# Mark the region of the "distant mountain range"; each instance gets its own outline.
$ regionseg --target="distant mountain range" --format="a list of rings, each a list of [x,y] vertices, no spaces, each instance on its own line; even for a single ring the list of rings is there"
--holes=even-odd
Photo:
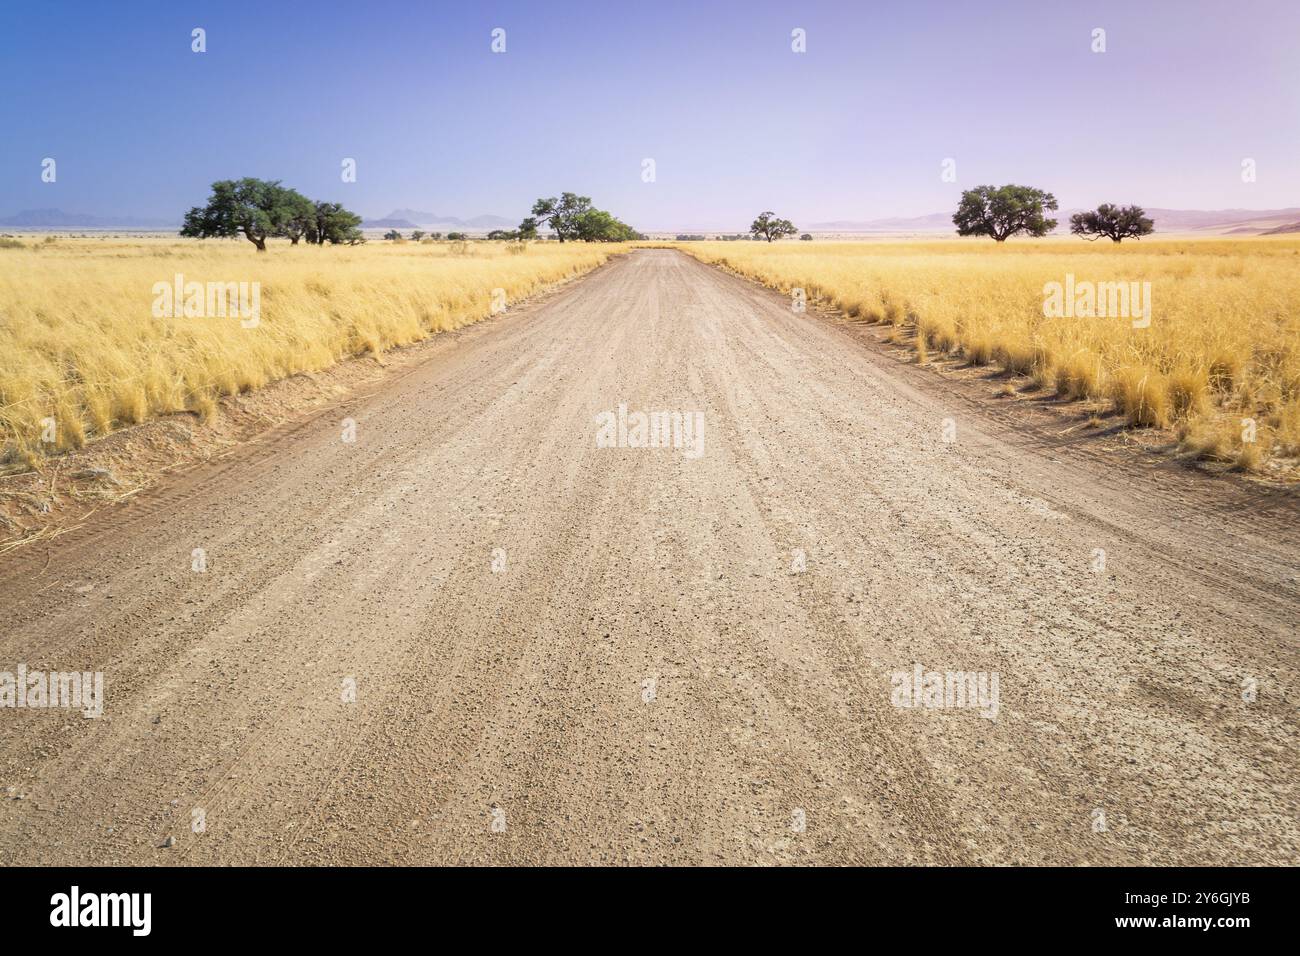
[[[19,230],[44,230],[61,229],[166,231],[179,230],[181,219],[150,218],[127,216],[97,216],[48,208],[22,211],[14,215],[0,218],[0,227]],[[433,228],[485,231],[514,228],[518,223],[498,216],[482,215],[464,219],[407,209],[398,209],[381,219],[363,221],[363,228],[406,229]]]
[[[418,228],[416,223],[400,218],[385,217],[387,218],[368,220],[363,220],[361,225],[363,229],[414,229]]]
[[[1295,233],[1300,232],[1300,221],[1297,221],[1271,229],[1261,234],[1264,235],[1271,235]]]
[[[935,213],[928,215],[910,218],[888,218],[869,220],[840,220],[812,224],[806,228],[819,232],[908,232],[953,231],[952,213]]]
[[[518,221],[510,220],[496,215],[481,215],[466,219],[411,209],[404,208],[394,210],[385,217],[363,221],[362,228],[410,229],[419,228],[430,228],[457,229],[479,231],[490,231],[496,229],[511,229],[518,225]]]
[[[0,228],[37,230],[56,229],[79,229],[168,230],[179,229],[181,220],[143,218],[126,216],[112,217],[102,217],[84,214],[68,213],[58,209],[23,210],[15,215],[0,219]]]
[[[1293,207],[1277,210],[1257,210],[1235,209],[1212,211],[1197,211],[1158,209],[1150,209],[1146,212],[1155,222],[1157,230],[1174,231],[1205,231],[1223,234],[1263,234],[1282,226],[1292,224],[1300,220],[1300,208]]]
[[[1229,209],[1212,211],[1147,208],[1146,213],[1154,221],[1157,232],[1202,232],[1225,235],[1258,235],[1300,231],[1300,206],[1282,209],[1268,210]],[[954,231],[951,213],[936,213],[912,218],[890,218],[870,220],[842,220],[812,224],[806,228],[815,232],[861,233],[936,232],[950,233]],[[1058,220],[1057,232],[1068,232],[1070,215],[1083,210],[1075,208],[1062,210],[1054,215]]]

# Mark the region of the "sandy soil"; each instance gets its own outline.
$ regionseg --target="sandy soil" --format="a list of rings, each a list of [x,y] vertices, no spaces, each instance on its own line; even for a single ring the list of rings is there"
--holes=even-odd
[[[1300,617],[1300,508],[1295,495],[1081,449],[1042,426],[953,393],[942,378],[911,369],[820,316],[792,314],[786,299],[669,250],[646,250],[609,265],[536,307],[461,331],[386,386],[151,488],[46,545],[30,545],[0,558],[0,668],[103,671],[106,709],[97,720],[63,709],[0,709],[0,863],[1296,863],[1298,842],[1297,621]],[[618,408],[703,413],[703,454],[669,448],[597,448],[597,415]],[[997,674],[998,708],[894,706],[892,674],[923,671]]]

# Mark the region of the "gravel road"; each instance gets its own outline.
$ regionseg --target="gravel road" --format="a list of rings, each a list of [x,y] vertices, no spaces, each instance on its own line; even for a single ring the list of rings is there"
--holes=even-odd
[[[1300,835],[1296,649],[1300,602],[1300,514],[1295,495],[1087,449],[868,345],[830,317],[792,312],[789,300],[671,250],[644,250],[616,260],[552,297],[435,341],[427,359],[374,391],[312,415],[216,464],[170,480],[62,538],[0,558],[0,670],[103,672],[103,716],[56,708],[0,708],[0,863],[175,864],[440,863],[1295,864]],[[667,447],[639,447],[638,412],[668,412]]]

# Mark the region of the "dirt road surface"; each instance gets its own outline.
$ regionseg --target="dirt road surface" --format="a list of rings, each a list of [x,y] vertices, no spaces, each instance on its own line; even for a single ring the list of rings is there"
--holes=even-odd
[[[438,340],[417,368],[209,467],[170,481],[63,538],[0,558],[0,669],[102,671],[105,713],[95,720],[64,709],[0,709],[0,863],[549,863],[1295,863],[1297,859],[1297,621],[1300,616],[1300,528],[1294,496],[1096,452],[952,390],[944,379],[869,347],[832,319],[793,312],[787,299],[668,250],[644,250],[614,262],[549,299]],[[634,410],[703,413],[703,450],[596,446],[599,414]],[[998,678],[982,706],[902,706],[894,676],[917,667]]]

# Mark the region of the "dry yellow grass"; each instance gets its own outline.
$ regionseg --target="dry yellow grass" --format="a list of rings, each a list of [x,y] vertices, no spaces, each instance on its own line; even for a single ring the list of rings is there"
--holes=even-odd
[[[349,355],[380,352],[490,315],[494,289],[502,289],[509,304],[547,285],[594,268],[624,247],[613,245],[534,243],[523,252],[499,243],[403,244],[372,242],[362,246],[318,248],[277,243],[261,255],[248,243],[139,238],[127,239],[61,239],[51,243],[29,240],[19,248],[0,248],[0,462],[35,464],[40,455],[79,446],[88,438],[158,414],[183,410],[209,414],[218,397],[251,389],[296,373],[320,370]],[[177,317],[155,317],[156,283],[172,285],[178,272],[188,282],[260,282],[257,325],[233,315],[200,317]]]
[[[941,352],[1031,377],[1036,385],[1071,400],[1107,401],[1133,425],[1174,428],[1189,450],[1256,470],[1268,460],[1300,455],[1300,237],[1260,239],[1151,239],[1119,246],[1068,239],[996,243],[958,240],[783,243],[737,242],[681,243],[682,250],[784,291],[802,287],[809,299],[826,302],[857,318],[915,330],[923,361]],[[1044,307],[1046,284],[1065,283],[1068,274],[1078,282],[1150,282],[1150,327],[1136,329],[1127,318],[1047,318]],[[1253,441],[1243,439],[1250,431],[1243,419],[1254,420]]]

